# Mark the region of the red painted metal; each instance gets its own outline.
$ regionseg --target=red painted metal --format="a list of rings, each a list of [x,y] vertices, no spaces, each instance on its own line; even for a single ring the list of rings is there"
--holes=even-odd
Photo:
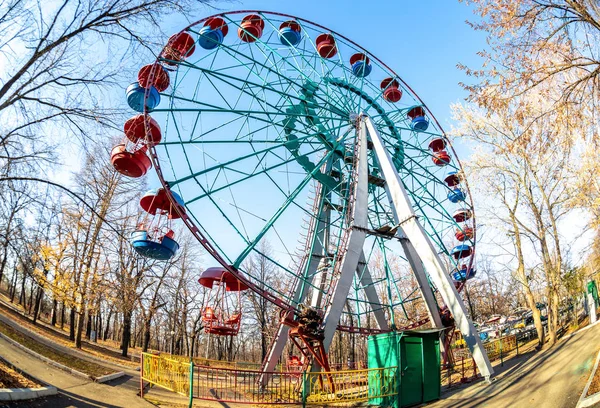
[[[144,88],[148,88],[153,85],[160,93],[166,90],[170,84],[170,80],[169,76],[167,72],[161,64],[156,63],[144,66],[139,70],[138,75],[138,81],[140,85]]]
[[[156,192],[146,193],[140,200],[140,205],[143,210],[152,215],[156,215],[157,211],[162,211],[168,214],[170,219],[175,219],[179,218],[179,214],[174,211],[166,193],[163,188],[159,188]]]
[[[451,174],[447,176],[444,180],[449,187],[454,187],[461,183],[461,176],[457,173],[455,174]]]
[[[148,170],[152,167],[151,161],[146,154],[146,148],[145,146],[133,152],[128,151],[124,142],[115,146],[111,152],[111,162],[116,171],[129,177],[138,178],[146,174]]]
[[[435,138],[428,144],[429,149],[435,152],[438,152],[445,149],[446,145],[446,141],[442,138]]]
[[[398,102],[402,96],[402,91],[399,87],[399,83],[395,78],[388,77],[381,82],[380,87],[383,91],[383,97],[386,101],[394,103]]]
[[[370,59],[363,53],[355,53],[357,54],[353,54],[350,58],[350,65],[352,65],[356,62],[361,61],[365,61],[366,64],[370,64]]]
[[[450,163],[451,159],[449,155],[445,150],[441,150],[434,153],[432,157],[432,160],[436,166],[444,166]]]
[[[468,239],[472,239],[474,235],[474,229],[468,226],[464,226],[462,230],[461,229],[457,229],[455,233],[455,235],[456,239],[460,241],[464,241]]]
[[[322,58],[330,58],[334,57],[337,53],[337,46],[334,38],[332,34],[327,33],[323,33],[318,36],[315,41],[315,46],[316,44],[317,51]]]
[[[126,136],[132,143],[136,143],[140,140],[144,139],[153,145],[158,144],[162,138],[160,126],[152,117],[139,114],[127,120],[124,125],[124,132]]]
[[[208,288],[212,288],[214,284],[225,286],[226,291],[243,291],[249,288],[245,283],[232,274],[227,269],[220,267],[212,267],[206,269],[198,280],[200,284]]]
[[[241,40],[245,42],[252,43],[261,37],[265,25],[263,20],[260,15],[256,14],[251,14],[244,17],[242,21],[238,30],[238,35]]]
[[[169,38],[167,45],[174,50],[180,54],[181,58],[186,58],[190,56],[194,53],[195,49],[195,42],[193,37],[189,33],[185,32],[180,32],[173,35]]]
[[[466,209],[462,208],[464,209],[458,209],[458,210],[454,212],[453,217],[454,218],[456,222],[461,223],[459,222],[464,222],[468,220],[472,217],[472,212],[470,209]],[[475,237],[475,228],[473,228],[473,233]]]
[[[425,109],[421,106],[416,106],[407,112],[407,117],[408,117],[411,119],[422,116],[425,116]]]
[[[214,30],[216,29],[220,29],[224,38],[228,33],[228,26],[224,19],[223,19],[219,17],[212,17],[205,21],[204,26],[210,26],[210,28]]]
[[[292,30],[297,32],[301,32],[301,28],[300,24],[296,21],[292,20],[289,20],[282,23],[279,28],[280,30],[287,27],[291,28]]]

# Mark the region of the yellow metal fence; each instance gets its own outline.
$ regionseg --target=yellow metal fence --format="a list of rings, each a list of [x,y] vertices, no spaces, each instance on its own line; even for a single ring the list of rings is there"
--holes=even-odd
[[[517,347],[517,341],[515,335],[510,335],[489,342],[484,344],[487,353],[490,360],[494,360],[500,358],[501,354],[506,354],[516,349]]]
[[[190,363],[171,358],[167,358],[163,356],[146,353],[142,353],[141,372],[140,374],[143,381],[146,381],[152,384],[186,396],[190,396]]]
[[[304,377],[304,397],[307,405],[318,405],[348,402],[358,402],[384,398],[397,395],[397,367],[325,372],[305,372]]]
[[[396,367],[325,372],[305,372],[301,373],[281,372],[265,373],[269,376],[266,387],[260,386],[263,373],[257,370],[251,370],[239,367],[234,368],[216,367],[213,361],[208,362],[204,359],[194,359],[191,363],[185,356],[159,355],[142,353],[141,369],[142,391],[144,382],[152,384],[172,391],[190,397],[190,407],[193,398],[207,399],[220,401],[262,404],[296,404],[319,405],[368,401],[375,404],[385,404],[386,398],[398,395],[398,371]]]

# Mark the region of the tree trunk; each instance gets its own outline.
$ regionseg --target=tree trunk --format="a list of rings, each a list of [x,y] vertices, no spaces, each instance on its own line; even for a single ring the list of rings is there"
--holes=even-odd
[[[123,322],[122,335],[121,348],[123,357],[127,357],[128,355],[129,344],[131,339],[131,325],[132,313],[128,311],[123,314]]]
[[[56,317],[58,310],[58,301],[55,299],[54,300],[53,298],[52,307],[51,325],[56,327],[57,319],[57,315]]]
[[[532,312],[532,315],[538,336],[538,348],[542,347],[545,341],[545,335],[542,323],[540,310],[537,308],[536,303],[525,269],[525,264],[520,233],[520,229],[514,213],[511,210],[511,219],[513,226],[515,237],[515,244],[518,266],[516,274],[523,286],[523,290],[528,306]]]
[[[61,305],[60,325],[60,329],[63,330],[64,328],[65,309],[65,305],[64,300]]]
[[[97,316],[96,317],[94,329],[96,333],[95,339],[94,339],[97,344],[98,339],[102,333],[103,321],[101,313],[99,308]]]
[[[32,278],[32,282],[30,288],[28,308],[28,315],[31,315],[32,311],[32,308],[34,304],[34,281]]]
[[[75,339],[75,309],[73,305],[70,310],[70,321],[69,336],[69,340],[74,341]]]
[[[35,305],[33,313],[33,324],[36,324],[40,310],[41,303],[43,296],[43,291],[42,287],[38,285],[38,286],[35,299]]]
[[[92,317],[88,311],[86,314],[86,325],[85,336],[89,341],[91,336],[92,322]]]
[[[25,284],[26,276],[24,272],[23,273],[23,274],[21,282],[21,290],[19,300],[19,304],[23,306],[24,310],[26,306],[25,301]]]
[[[4,243],[3,248],[3,255],[2,260],[0,263],[0,287],[1,285],[3,276],[7,261],[8,255],[8,245],[9,241],[7,237]]]
[[[148,350],[151,337],[151,324],[150,320],[146,320],[144,323],[144,331],[142,348],[142,352],[147,352]]]
[[[13,273],[12,282],[10,286],[10,302],[14,304],[14,300],[16,293],[16,287],[18,276],[16,267],[17,263],[15,262],[13,270]]]
[[[84,324],[85,316],[85,312],[86,311],[82,310],[78,312],[77,313],[77,326],[75,336],[75,347],[77,348],[81,348],[82,344],[82,336]]]
[[[112,316],[114,310],[110,309],[107,318],[104,333],[102,339],[103,337],[103,341],[105,341],[109,338],[108,337],[110,326],[110,320]]]

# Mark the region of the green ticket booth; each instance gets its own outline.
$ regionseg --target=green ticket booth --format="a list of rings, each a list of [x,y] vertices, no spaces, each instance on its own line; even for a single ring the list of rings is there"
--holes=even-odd
[[[599,301],[598,291],[595,280],[592,280],[588,282],[587,287],[587,293],[592,295],[593,298],[596,306],[600,306]]]
[[[368,337],[368,368],[398,367],[395,378],[388,378],[397,388],[397,395],[389,397],[374,398],[369,401],[372,405],[397,408],[406,407],[439,399],[441,386],[440,365],[440,330],[434,329],[384,333]],[[377,387],[388,388],[389,384],[381,384],[381,379],[370,381],[369,388]],[[370,395],[377,395],[374,390],[370,390]],[[394,382],[397,377],[399,381]]]

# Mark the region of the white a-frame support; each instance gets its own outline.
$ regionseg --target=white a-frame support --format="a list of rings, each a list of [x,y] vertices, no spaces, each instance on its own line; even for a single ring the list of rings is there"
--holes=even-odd
[[[369,135],[382,173],[395,220],[400,227],[398,235],[406,256],[416,277],[432,323],[436,327],[442,327],[441,321],[435,300],[425,273],[427,271],[453,315],[457,325],[464,337],[483,376],[489,379],[493,371],[475,328],[467,316],[465,307],[448,274],[425,231],[417,219],[391,157],[385,148],[378,132],[369,118],[362,115],[358,132],[359,148],[356,152],[356,160],[353,201],[351,207],[351,216],[344,247],[338,249],[343,255],[333,277],[333,287],[325,302],[321,299],[322,291],[317,287],[320,279],[325,279],[325,274],[333,272],[328,268],[318,271],[319,264],[329,253],[325,231],[329,218],[329,208],[321,207],[313,234],[314,244],[308,257],[307,273],[304,280],[299,280],[294,290],[294,304],[305,301],[309,287],[313,288],[313,301],[318,298],[316,307],[325,308],[323,345],[327,352],[333,338],[354,278],[356,273],[370,303],[374,305],[380,303],[376,292],[372,286],[372,279],[365,263],[365,256],[363,250],[367,227],[368,207],[368,170],[367,135]],[[288,327],[281,323],[279,329],[262,368],[263,373],[273,371],[282,353],[288,338]],[[383,310],[373,310],[380,329],[386,330],[388,327]],[[266,383],[268,375],[263,377],[260,382]]]
[[[362,124],[366,125],[387,187],[391,205],[395,208],[399,224],[422,262],[425,269],[429,274],[446,304],[454,317],[455,321],[465,340],[482,375],[488,379],[494,372],[474,325],[467,316],[466,309],[448,273],[426,233],[413,211],[409,198],[398,173],[393,163],[391,156],[385,147],[379,133],[369,118],[364,116]]]

